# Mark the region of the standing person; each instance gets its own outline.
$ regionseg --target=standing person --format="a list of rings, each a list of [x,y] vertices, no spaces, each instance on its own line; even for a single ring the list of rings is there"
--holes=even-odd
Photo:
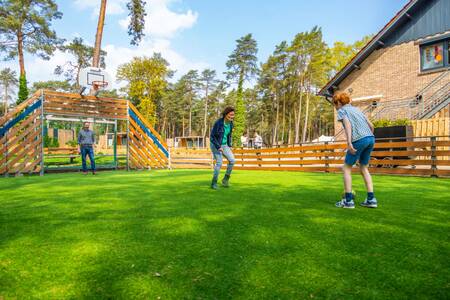
[[[245,132],[241,137],[241,141],[242,147],[248,147],[248,140],[247,135]]]
[[[86,176],[87,172],[86,159],[86,155],[88,155],[90,160],[91,168],[93,175],[96,174],[94,154],[95,135],[93,131],[89,129],[90,125],[90,122],[85,122],[82,129],[79,131],[78,138],[78,142],[81,156],[82,160],[82,166],[83,172]]]
[[[257,133],[259,132],[255,132],[254,139],[255,148],[257,149],[261,149],[262,147],[263,142],[262,137]]]
[[[216,162],[214,167],[214,171],[211,186],[212,189],[218,189],[217,183],[224,156],[228,161],[226,173],[222,181],[222,185],[225,187],[229,187],[229,181],[230,177],[235,161],[235,159],[231,148],[232,146],[232,139],[233,121],[235,113],[233,107],[226,107],[222,113],[222,117],[215,122],[210,135],[210,145],[214,158]]]
[[[361,206],[373,208],[377,208],[377,201],[374,195],[372,178],[369,172],[368,167],[371,154],[374,147],[375,140],[373,132],[375,127],[360,110],[350,104],[351,100],[349,95],[344,92],[337,92],[333,97],[333,102],[337,112],[337,120],[343,124],[347,143],[347,152],[345,158],[345,162],[342,168],[344,181],[345,193],[345,198],[335,204],[337,207],[346,208],[355,208],[352,190],[352,179],[351,175],[352,167],[359,159],[360,171],[364,180],[367,191],[367,197],[365,201],[361,203]]]

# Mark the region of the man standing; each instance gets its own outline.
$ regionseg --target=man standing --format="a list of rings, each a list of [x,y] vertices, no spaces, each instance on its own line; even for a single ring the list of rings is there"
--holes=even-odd
[[[255,132],[254,139],[255,149],[261,149],[263,144],[263,140],[261,136],[257,133],[259,132]]]
[[[87,172],[86,160],[86,156],[88,154],[91,165],[91,169],[94,176],[95,174],[95,164],[93,147],[95,143],[95,135],[93,131],[89,129],[90,124],[89,122],[85,122],[82,129],[79,132],[78,137],[78,141],[80,152],[82,159],[82,166],[83,172],[86,176]]]

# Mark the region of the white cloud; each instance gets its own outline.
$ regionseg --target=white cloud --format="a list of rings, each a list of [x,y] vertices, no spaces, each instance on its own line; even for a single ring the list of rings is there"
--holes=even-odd
[[[146,9],[147,15],[145,19],[145,27],[144,31],[148,36],[156,38],[170,38],[174,36],[174,34],[184,29],[191,28],[197,21],[198,17],[198,13],[191,10],[181,13],[170,10],[169,5],[175,0],[152,0],[147,2]],[[129,22],[129,17],[128,17],[118,21],[122,28],[127,29]]]
[[[73,4],[79,9],[82,10],[86,10],[88,9],[92,11],[92,16],[98,16],[100,8],[100,1],[98,0],[75,0]],[[107,15],[119,15],[124,13],[125,12],[126,0],[109,0],[106,7],[107,7],[106,11]]]
[[[103,48],[108,54],[106,58],[107,72],[115,79],[118,66],[124,63],[131,61],[133,57],[140,56],[145,56],[150,57],[155,53],[161,53],[164,58],[168,61],[172,70],[176,70],[175,78],[179,77],[184,73],[191,69],[203,69],[210,66],[204,62],[192,62],[187,59],[171,48],[170,40],[164,39],[155,39],[153,40],[145,40],[137,48],[124,47],[120,47],[113,45],[107,45]],[[116,87],[125,85],[123,83],[113,83]]]

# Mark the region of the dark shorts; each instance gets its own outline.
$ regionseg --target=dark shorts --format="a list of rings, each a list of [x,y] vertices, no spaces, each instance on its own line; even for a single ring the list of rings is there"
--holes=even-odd
[[[369,136],[360,139],[351,143],[356,150],[356,154],[351,154],[351,153],[347,151],[345,158],[345,164],[353,166],[359,159],[360,166],[361,165],[368,165],[370,160],[371,154],[373,150],[375,142],[375,138],[373,136]]]

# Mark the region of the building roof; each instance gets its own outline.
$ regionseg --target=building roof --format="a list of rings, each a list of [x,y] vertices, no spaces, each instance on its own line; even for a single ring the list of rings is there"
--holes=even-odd
[[[318,93],[320,96],[330,96],[333,94],[333,90],[355,69],[359,69],[359,65],[374,51],[384,46],[384,39],[403,23],[403,21],[411,19],[410,11],[420,2],[428,1],[426,0],[410,0],[377,34],[342,68]]]

